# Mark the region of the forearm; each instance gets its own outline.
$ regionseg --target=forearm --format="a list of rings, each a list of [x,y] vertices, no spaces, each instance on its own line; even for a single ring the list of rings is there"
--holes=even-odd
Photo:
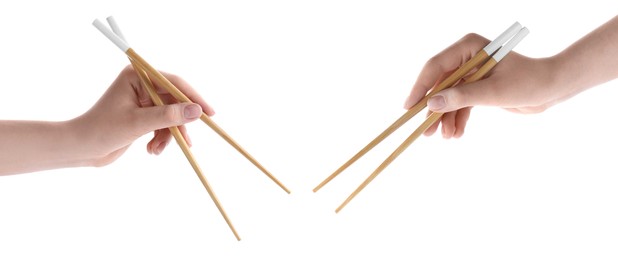
[[[16,121],[0,121],[0,176],[4,175],[29,172],[64,167],[70,167],[81,166],[85,164],[84,160],[80,159],[80,152],[75,149],[78,139],[69,122]]]
[[[555,75],[559,86],[571,88],[575,94],[602,83],[618,78],[618,15],[609,21],[588,34],[567,48],[562,52],[554,57],[555,63],[557,67],[557,75]]]

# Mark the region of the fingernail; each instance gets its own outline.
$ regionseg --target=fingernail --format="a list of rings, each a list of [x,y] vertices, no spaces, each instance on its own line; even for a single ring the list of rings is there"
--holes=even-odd
[[[428,109],[434,111],[439,110],[445,107],[446,105],[445,99],[443,96],[439,95],[435,95],[428,100],[427,105]]]
[[[201,114],[202,113],[201,108],[199,105],[195,104],[191,104],[184,107],[184,115],[185,119],[193,119],[198,118]]]

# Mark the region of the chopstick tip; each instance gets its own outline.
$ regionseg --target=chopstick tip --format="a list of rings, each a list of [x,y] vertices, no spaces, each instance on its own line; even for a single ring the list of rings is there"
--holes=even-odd
[[[324,187],[326,181],[321,182],[323,183],[317,184],[319,185],[314,187],[316,188],[313,188],[313,192],[315,193],[319,191],[322,187]]]
[[[341,204],[337,209],[336,207],[335,213],[338,213],[347,205],[348,201],[345,201],[345,202]]]
[[[278,181],[279,180],[275,181],[277,185],[281,187],[280,188],[284,190],[287,194],[291,194],[291,191],[280,182]]]

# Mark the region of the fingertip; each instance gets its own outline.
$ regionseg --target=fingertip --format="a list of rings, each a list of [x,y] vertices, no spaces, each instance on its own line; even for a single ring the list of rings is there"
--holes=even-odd
[[[446,121],[446,118],[443,118],[441,130],[441,132],[443,139],[447,139],[447,140],[451,138],[452,136],[452,132],[449,127],[448,122],[444,122]]]
[[[465,129],[471,113],[472,107],[467,107],[458,111],[455,121],[455,123],[456,131],[454,135],[456,138],[460,138],[465,133]]]
[[[156,156],[157,155],[160,155],[163,151],[167,145],[168,142],[166,141],[161,143],[157,146],[157,147],[154,152]]]
[[[182,136],[182,137],[189,147],[192,147],[192,141],[187,131],[187,130],[186,126],[182,125],[184,126],[179,126],[178,129],[179,129]]]
[[[441,120],[441,119],[432,124],[428,129],[427,128],[423,134],[426,136],[432,136],[437,130],[440,124]],[[432,113],[430,112],[428,112],[427,115],[427,117]]]
[[[153,154],[154,150],[153,146],[154,140],[153,138],[152,140],[150,140],[147,144],[147,148],[146,146],[148,154]]]
[[[209,116],[213,116],[215,115],[215,111],[214,110],[211,106],[204,102],[197,101],[196,104],[200,105],[201,109],[202,112]]]
[[[448,139],[447,136],[446,132],[446,128],[443,123],[441,129],[441,134],[443,138],[444,139]]]
[[[159,146],[156,146],[158,147],[154,150],[154,154],[157,155],[161,154],[163,151],[164,148],[165,150],[165,145],[166,144],[163,143],[159,144]]]
[[[426,136],[431,136],[437,131],[438,127],[437,122],[436,124],[427,129],[423,134]]]
[[[211,106],[206,106],[204,109],[204,111],[207,115],[212,117],[212,115],[213,117],[216,113],[213,108],[209,107]]]
[[[413,105],[412,97],[410,96],[408,96],[405,101],[403,107],[404,109],[409,110]]]
[[[462,137],[464,133],[464,129],[457,129],[454,135],[452,136],[457,139],[458,139]]]
[[[192,147],[192,141],[190,137],[188,136],[190,135],[185,135],[184,137],[186,142],[189,147]]]
[[[450,112],[443,115],[442,118],[442,124],[443,136],[446,140],[452,138],[456,130],[456,124],[455,120],[458,112],[454,111],[455,112]]]

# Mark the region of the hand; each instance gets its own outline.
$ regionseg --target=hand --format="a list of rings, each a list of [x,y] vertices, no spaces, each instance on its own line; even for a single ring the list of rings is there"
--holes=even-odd
[[[428,100],[428,107],[430,111],[445,113],[438,122],[426,130],[425,135],[431,135],[436,132],[438,125],[442,123],[442,134],[444,138],[458,137],[462,136],[473,106],[481,105],[501,107],[513,112],[524,113],[538,113],[559,102],[577,94],[580,90],[556,84],[556,63],[555,58],[532,59],[511,51],[484,79],[469,84],[463,83],[437,93]],[[429,60],[425,65],[403,107],[408,109],[418,102],[435,86],[489,43],[489,40],[476,34],[469,34]]]
[[[180,103],[168,93],[155,85],[159,94],[165,103],[171,105],[161,106],[154,106],[149,96],[132,67],[127,66],[119,75],[106,92],[92,108],[81,116],[68,122],[79,136],[79,147],[73,147],[80,152],[80,157],[87,161],[87,165],[101,166],[106,165],[114,161],[126,151],[133,141],[145,134],[154,131],[154,136],[146,146],[149,153],[160,154],[171,140],[171,134],[167,127],[178,126],[190,146],[191,142],[183,124],[193,121],[200,117],[202,111],[210,116],[214,115],[214,111],[197,93],[189,84],[179,77],[171,74],[162,72],[162,74],[191,99],[196,104]]]

